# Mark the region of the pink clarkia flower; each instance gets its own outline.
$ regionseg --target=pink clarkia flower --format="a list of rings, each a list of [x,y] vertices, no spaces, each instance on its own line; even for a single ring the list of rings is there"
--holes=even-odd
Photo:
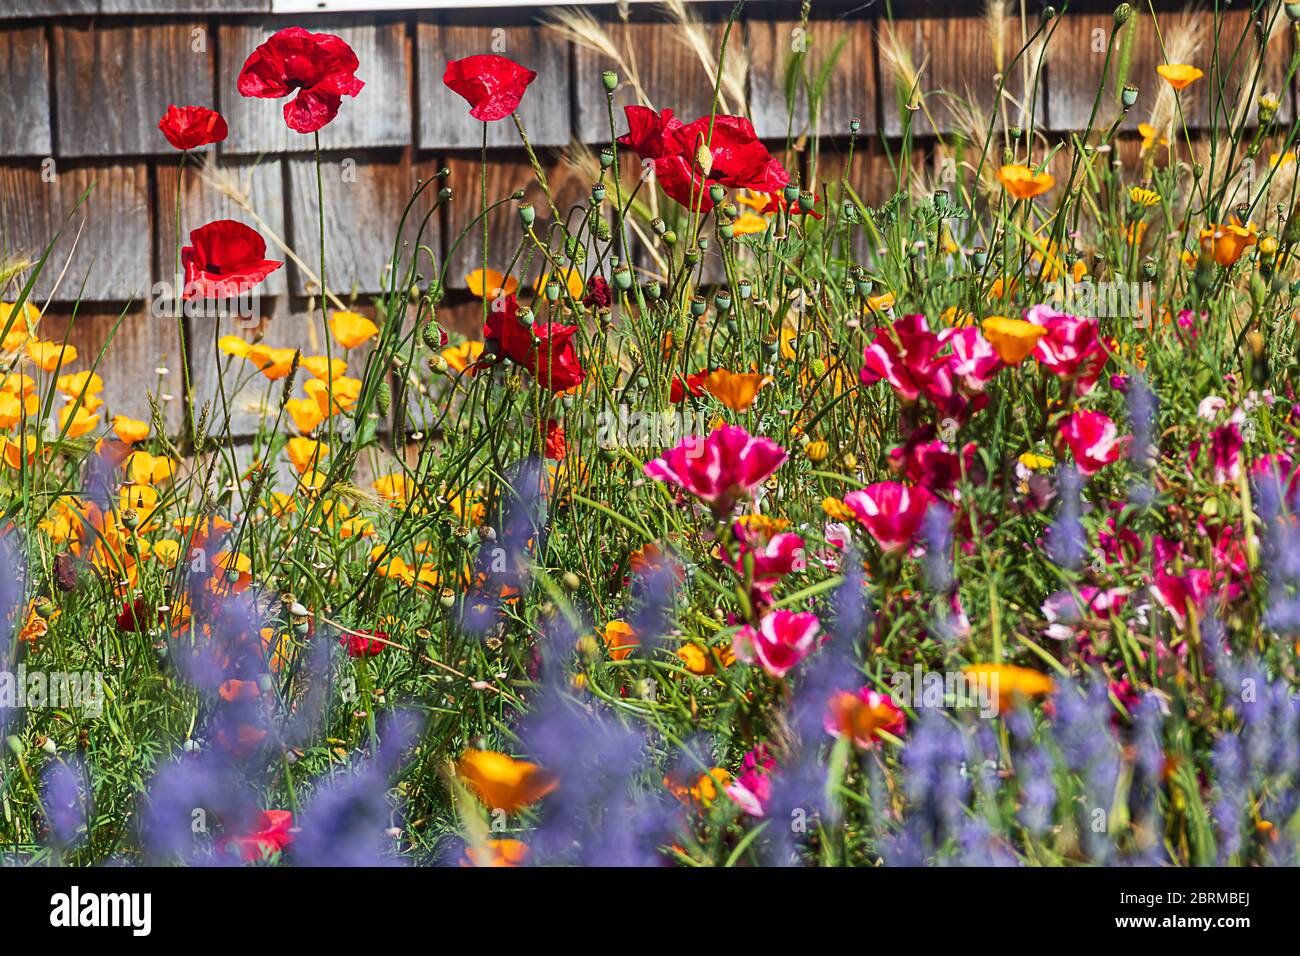
[[[878,732],[882,731],[900,737],[906,730],[906,718],[904,712],[888,696],[868,687],[863,687],[857,691],[837,691],[831,696],[822,722],[826,732],[837,739],[851,739],[856,746],[865,749],[872,748],[879,740]]]
[[[737,522],[732,528],[738,543],[738,556],[730,563],[733,570],[743,579],[746,573],[746,560],[751,561],[753,570],[752,585],[755,595],[764,601],[770,599],[771,593],[784,575],[803,570],[806,565],[803,539],[797,534],[788,532],[769,534],[749,529],[743,522]]]
[[[935,499],[926,489],[893,482],[879,482],[845,495],[844,502],[879,545],[887,552],[904,551],[911,547],[923,522],[927,510]]]
[[[852,532],[848,525],[841,522],[828,522],[824,525],[823,536],[828,546],[825,550],[821,550],[813,553],[817,560],[831,571],[838,571],[842,563],[843,552],[848,548],[852,540]]]
[[[952,353],[948,361],[948,369],[969,392],[981,392],[984,388],[1004,366],[992,344],[985,338],[980,329],[973,327],[946,330],[940,334],[941,340],[952,343]]]
[[[1176,576],[1161,569],[1156,572],[1151,592],[1158,603],[1168,611],[1179,629],[1186,627],[1189,607],[1198,614],[1203,611],[1208,598],[1214,590],[1213,575],[1208,570],[1192,569]]]
[[[936,357],[943,344],[937,335],[930,332],[925,315],[907,315],[896,321],[890,329],[879,329],[873,341],[864,351],[864,366],[860,372],[860,379],[865,384],[870,385],[882,380],[887,381],[899,397],[907,401],[917,401],[928,381],[944,363]]]
[[[787,452],[768,438],[752,436],[742,427],[725,425],[713,431],[707,438],[689,437],[661,457],[647,463],[643,470],[647,477],[675,485],[709,505],[718,516],[728,513],[739,498],[747,496],[787,460]]]
[[[1213,481],[1220,485],[1238,480],[1241,472],[1241,455],[1244,445],[1243,437],[1236,423],[1230,423],[1214,430],[1211,436],[1211,454]]]
[[[1081,474],[1089,476],[1119,459],[1131,440],[1131,436],[1119,436],[1117,424],[1104,413],[1092,411],[1078,411],[1070,415],[1061,427],[1061,436],[1074,455],[1076,465]]]
[[[1055,312],[1045,304],[1030,308],[1025,316],[1026,320],[1046,328],[1048,332],[1037,342],[1033,355],[1055,375],[1073,384],[1076,395],[1084,395],[1091,391],[1099,378],[1109,356],[1099,338],[1097,320]]]
[[[815,649],[820,625],[818,617],[813,613],[778,610],[764,616],[757,629],[746,624],[733,638],[733,651],[738,659],[746,663],[759,665],[771,677],[782,678]]]
[[[726,790],[729,796],[749,815],[760,818],[765,816],[772,793],[771,773],[776,769],[776,762],[765,744],[760,744],[744,756],[740,773]]]

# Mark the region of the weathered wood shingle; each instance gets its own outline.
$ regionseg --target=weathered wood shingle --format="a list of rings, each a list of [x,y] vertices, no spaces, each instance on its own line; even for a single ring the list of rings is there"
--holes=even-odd
[[[154,314],[149,308],[116,309],[93,308],[77,311],[67,338],[78,351],[78,359],[67,371],[75,372],[94,368],[104,381],[105,419],[122,414],[148,422],[151,416],[149,396],[153,396],[162,412],[165,425],[174,433],[183,421],[185,397],[179,327],[175,316]],[[52,314],[42,319],[42,335],[61,339],[66,327],[66,315]],[[95,365],[102,349],[103,355]]]
[[[331,156],[324,157],[321,168],[325,213],[326,284],[331,291],[345,300],[352,291],[365,294],[386,290],[395,240],[404,208],[415,191],[418,178],[431,176],[433,169],[413,166],[408,159],[379,155]],[[319,272],[320,246],[316,159],[295,156],[287,160],[290,184],[288,215],[292,245],[313,276]],[[421,219],[436,199],[436,184],[423,191],[403,234],[408,243],[414,243]],[[311,280],[306,271],[295,265],[291,273],[291,290],[296,294],[306,294]],[[433,216],[419,242],[438,250],[440,233],[437,215]],[[415,249],[410,245],[402,251],[403,258],[412,254]]]
[[[313,152],[316,137],[288,129],[282,112],[289,99],[244,98],[237,90],[238,75],[250,53],[274,33],[287,26],[300,25],[314,32],[336,34],[349,44],[360,60],[356,76],[366,84],[356,97],[344,97],[337,117],[318,133],[322,150],[339,150],[408,145],[411,139],[410,84],[410,49],[404,21],[390,17],[331,17],[221,22],[221,61],[219,75],[219,99],[230,126],[230,135],[222,145],[222,152],[252,154],[268,152]]]
[[[57,22],[53,28],[57,123],[56,140],[61,157],[113,157],[175,152],[157,126],[168,105],[212,105],[215,48],[206,21],[141,22],[125,19]]]
[[[418,26],[419,147],[423,149],[479,148],[483,141],[483,124],[469,115],[469,103],[444,85],[442,78],[448,61],[478,54],[495,53],[506,56],[539,74],[523,95],[517,115],[534,147],[565,145],[570,141],[569,46],[550,32],[536,26],[522,25],[506,26],[445,24],[422,18]],[[513,146],[521,142],[512,118],[487,123],[487,142],[490,147]]]
[[[39,27],[0,29],[0,156],[48,156],[52,149],[49,77],[45,31]]]
[[[0,232],[5,245],[0,254],[35,261],[72,213],[34,287],[37,299],[44,300],[67,265],[54,301],[93,300],[123,302],[132,299],[143,301],[151,286],[151,237],[149,176],[145,163],[89,165],[50,161],[45,163],[0,164]],[[93,182],[95,187],[74,214],[74,207]]]

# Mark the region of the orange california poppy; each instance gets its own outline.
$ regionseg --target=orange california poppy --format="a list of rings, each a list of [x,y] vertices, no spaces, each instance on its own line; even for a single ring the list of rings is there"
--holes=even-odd
[[[348,350],[362,344],[379,333],[379,328],[373,321],[361,314],[348,311],[337,311],[332,313],[329,322],[330,331],[337,342]]]
[[[458,761],[457,774],[476,791],[481,799],[488,807],[513,813],[538,801],[554,790],[560,784],[556,774],[535,764],[518,760],[498,752],[483,750],[467,750]]]
[[[1020,164],[1003,165],[998,172],[998,179],[1006,191],[1019,200],[1028,200],[1047,192],[1055,185],[1055,178],[1046,171],[1036,173],[1028,167]]]
[[[760,389],[771,382],[773,378],[757,373],[733,373],[725,369],[715,369],[702,380],[704,388],[727,407],[735,412],[742,413],[749,409]]]
[[[1019,364],[1032,353],[1039,340],[1047,332],[1046,328],[1021,319],[1014,319],[1001,316],[988,316],[981,325],[982,332],[1004,363],[1011,365]]]
[[[1160,76],[1176,91],[1180,91],[1204,75],[1202,70],[1191,65],[1178,63],[1179,64],[1160,64],[1156,69]]]

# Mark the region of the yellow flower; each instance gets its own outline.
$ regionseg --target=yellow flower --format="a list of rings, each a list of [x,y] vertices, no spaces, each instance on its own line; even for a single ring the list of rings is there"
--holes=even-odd
[[[708,392],[733,411],[743,413],[749,409],[760,389],[771,382],[773,378],[757,373],[733,373],[725,369],[716,369],[702,380],[702,384]]]
[[[78,356],[75,346],[52,342],[40,342],[33,340],[26,345],[26,355],[39,367],[47,373],[53,372],[60,367],[74,362]]]
[[[1054,464],[1054,460],[1047,456],[1033,452],[1026,452],[1018,456],[1018,461],[1027,468],[1034,471],[1042,471],[1050,469]]]
[[[414,487],[405,474],[399,473],[393,473],[376,479],[371,486],[377,493],[381,499],[403,504],[409,502],[414,495]]]
[[[707,676],[716,673],[716,668],[713,656],[708,649],[693,643],[685,643],[678,649],[677,655],[689,672],[698,676]],[[735,658],[730,645],[724,645],[717,650],[723,666],[728,667],[735,662]]]
[[[59,416],[60,430],[66,429],[66,436],[70,438],[79,438],[93,431],[100,423],[98,415],[79,404],[69,404],[62,409]]]
[[[180,543],[173,539],[163,539],[155,542],[152,549],[154,555],[160,562],[169,567],[173,567],[180,552]]]
[[[265,376],[271,380],[279,380],[285,378],[289,373],[298,350],[293,348],[274,348],[260,343],[249,347],[245,357]]]
[[[1003,187],[1017,199],[1022,200],[1031,199],[1048,191],[1055,185],[1055,178],[1046,171],[1036,173],[1028,167],[1020,164],[1003,165],[998,173],[998,178]]]
[[[484,750],[467,750],[457,763],[457,774],[476,791],[483,802],[491,808],[513,813],[536,802],[554,790],[560,784],[556,774],[532,763],[516,760],[502,753]]]
[[[715,800],[718,794],[726,789],[732,782],[731,776],[725,769],[714,767],[706,773],[696,775],[690,771],[671,772],[663,778],[663,784],[674,797],[682,802],[707,807]]]
[[[30,393],[21,399],[11,392],[3,391],[0,395],[0,428],[11,428],[18,424],[24,417],[31,418],[37,414],[39,407],[39,397],[34,393]]]
[[[304,383],[304,390],[315,401],[323,415],[345,411],[352,407],[359,398],[362,382],[358,379],[341,376],[328,383],[313,378]],[[331,413],[329,406],[332,395],[333,408]]]
[[[303,398],[301,399],[291,399],[285,403],[285,410],[293,421],[298,430],[304,434],[310,433],[325,420],[320,406],[313,398]]]
[[[1202,248],[1210,252],[1217,263],[1225,268],[1234,265],[1248,247],[1255,244],[1257,240],[1257,226],[1252,222],[1247,229],[1235,221],[1229,223],[1210,226],[1199,231]]]
[[[869,297],[866,302],[867,306],[874,311],[883,313],[888,311],[894,307],[896,301],[895,296],[892,292],[886,292],[879,295]]]
[[[503,295],[510,295],[516,292],[518,288],[518,281],[513,277],[505,277],[497,270],[488,268],[487,270],[479,269],[474,270],[466,276],[466,283],[472,294],[480,298],[496,299]]]
[[[347,370],[347,364],[345,360],[339,359],[328,360],[324,355],[300,359],[300,365],[314,378],[327,381],[345,374]]]
[[[1296,163],[1296,155],[1294,151],[1288,151],[1284,153],[1271,153],[1269,157],[1269,164],[1271,169],[1285,168],[1290,165]]]
[[[1179,64],[1162,64],[1157,67],[1157,71],[1175,91],[1180,91],[1204,75],[1203,71],[1196,67],[1181,63]]]
[[[639,640],[634,629],[628,624],[621,620],[612,620],[604,628],[599,629],[602,639],[609,650],[611,659],[616,660],[626,659],[639,644]]]
[[[217,343],[218,347],[223,353],[240,358],[246,358],[252,345],[241,337],[234,335],[226,335],[219,338]]]
[[[174,477],[176,470],[176,462],[165,456],[156,457],[145,451],[133,451],[125,460],[124,467],[132,482],[141,485],[153,485],[167,481]]]
[[[138,420],[122,415],[114,415],[113,420],[113,431],[120,440],[127,444],[134,444],[147,439],[151,426],[146,422]]]
[[[104,385],[102,378],[98,374],[88,371],[64,374],[56,378],[56,389],[62,393],[75,398],[82,396],[83,392],[87,396],[95,396],[103,391]]]
[[[849,521],[854,520],[854,513],[841,499],[829,496],[822,499],[822,509],[827,516],[838,521]]]
[[[352,349],[378,334],[378,326],[368,318],[358,313],[347,311],[335,311],[331,316],[329,323],[330,330],[336,341],[346,349]]]
[[[988,316],[981,326],[984,335],[1004,363],[1011,365],[1019,364],[1032,353],[1039,340],[1046,334],[1048,329],[1022,319],[1014,319],[1001,316]]]
[[[1160,197],[1158,193],[1151,189],[1139,186],[1134,186],[1129,189],[1128,195],[1131,201],[1136,205],[1144,208],[1148,208],[1157,205],[1160,201]]]
[[[764,216],[746,210],[732,222],[734,236],[744,236],[765,233],[770,222]]]
[[[478,360],[484,350],[484,342],[469,340],[457,346],[450,346],[442,350],[440,354],[450,367],[462,373],[472,364]]]
[[[1044,696],[1053,692],[1054,684],[1050,677],[1037,671],[1012,665],[982,664],[964,668],[963,672],[967,675],[989,683],[998,695],[998,711],[1003,714],[1015,706],[1018,699]]]
[[[1164,136],[1160,136],[1156,128],[1146,123],[1140,123],[1138,127],[1139,134],[1143,137],[1141,147],[1143,152],[1150,150],[1152,146],[1156,144],[1157,139],[1159,136],[1159,145],[1164,146],[1168,146],[1168,140]]]
[[[286,445],[286,451],[292,463],[300,474],[304,473],[308,468],[317,466],[322,459],[329,454],[329,446],[320,442],[301,437],[290,438]]]

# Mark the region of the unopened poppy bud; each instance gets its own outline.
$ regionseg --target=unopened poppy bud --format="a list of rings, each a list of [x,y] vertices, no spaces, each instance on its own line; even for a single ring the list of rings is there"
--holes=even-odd
[[[391,388],[388,382],[382,380],[377,387],[376,396],[376,406],[381,416],[387,416],[390,408],[391,400]]]
[[[1113,18],[1114,28],[1117,29],[1125,25],[1131,17],[1133,13],[1133,8],[1129,3],[1125,2],[1118,5],[1114,11]]]
[[[562,577],[561,581],[565,589],[571,592],[576,591],[581,585],[581,581],[577,574],[571,571],[565,573]]]
[[[432,350],[436,350],[442,347],[443,343],[443,332],[439,325],[435,322],[429,322],[422,327],[421,332],[422,340],[426,347]]]
[[[826,364],[824,360],[820,358],[814,358],[810,363],[810,370],[816,378],[820,378],[826,374]]]
[[[9,735],[6,739],[6,743],[10,750],[17,756],[21,757],[24,752],[24,747],[20,738],[15,735]]]
[[[447,360],[441,355],[433,355],[428,361],[428,365],[431,371],[438,373],[443,373],[447,371],[449,367]]]
[[[1044,21],[1054,20],[1058,12],[1056,8],[1052,6],[1046,6],[1042,12],[1042,17]]]
[[[609,93],[613,93],[617,88],[619,81],[617,73],[612,70],[607,70],[602,72],[602,83],[605,90]]]
[[[531,229],[535,221],[536,215],[535,209],[531,203],[523,203],[518,208],[518,214],[522,225],[525,230]]]
[[[1121,95],[1121,101],[1122,105],[1125,110],[1132,108],[1137,100],[1139,91],[1138,88],[1132,85],[1125,85],[1122,90]]]

